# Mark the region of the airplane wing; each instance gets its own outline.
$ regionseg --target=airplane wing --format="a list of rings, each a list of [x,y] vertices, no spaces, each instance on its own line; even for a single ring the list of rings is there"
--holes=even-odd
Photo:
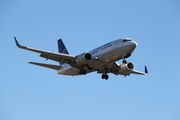
[[[148,71],[146,66],[145,65],[145,70],[146,71],[142,72],[135,70],[134,70],[130,73],[135,74],[144,75],[148,74]]]
[[[14,39],[16,43],[16,44],[19,48],[35,52],[40,53],[40,57],[43,57],[47,59],[53,60],[59,62],[70,63],[75,61],[76,57],[75,56],[61,53],[47,51],[33,48],[28,47],[20,45],[17,40],[15,36]]]
[[[119,68],[120,65],[116,62],[114,63],[112,63],[108,65],[105,67],[107,69],[100,69],[99,68],[98,73],[113,73],[117,75],[119,74],[122,75],[128,75],[133,74],[144,75],[148,74],[148,71],[146,65],[145,68],[144,72],[138,71],[133,69],[128,71],[124,71],[118,72]]]
[[[31,64],[37,65],[43,67],[50,68],[51,69],[58,70],[62,67],[61,66],[48,64],[41,63],[33,62],[28,62]]]

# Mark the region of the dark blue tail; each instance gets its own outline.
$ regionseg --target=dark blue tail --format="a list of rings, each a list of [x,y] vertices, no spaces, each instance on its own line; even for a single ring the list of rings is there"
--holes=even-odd
[[[62,40],[63,39],[60,39],[56,42],[58,42],[58,52],[60,53],[69,54]]]

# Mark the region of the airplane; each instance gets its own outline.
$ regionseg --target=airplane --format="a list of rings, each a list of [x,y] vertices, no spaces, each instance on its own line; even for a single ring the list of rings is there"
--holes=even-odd
[[[16,38],[15,36],[14,38],[15,42],[17,46],[19,48],[35,52],[40,53],[40,57],[46,58],[46,60],[51,60],[55,61],[59,63],[59,65],[55,65],[42,63],[34,62],[30,62],[28,63],[52,69],[57,70],[57,73],[63,75],[75,76],[80,75],[85,75],[89,73],[94,72],[96,71],[97,73],[102,74],[101,77],[103,79],[108,80],[109,76],[108,73],[112,73],[116,75],[124,75],[125,77],[130,75],[131,74],[145,75],[149,73],[148,72],[146,65],[143,72],[139,72],[141,71],[134,70],[134,64],[131,62],[127,62],[126,58],[130,57],[133,52],[137,46],[137,42],[136,42],[129,38],[118,39],[107,43],[90,51],[77,55],[70,55],[63,42],[61,38],[57,41],[58,45],[58,52],[51,52],[49,51],[32,48],[21,45],[19,43]],[[117,63],[117,61],[122,59],[122,64]]]

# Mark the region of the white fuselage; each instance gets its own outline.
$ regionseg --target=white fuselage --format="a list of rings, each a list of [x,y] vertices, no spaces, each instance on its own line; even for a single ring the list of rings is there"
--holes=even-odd
[[[94,71],[97,69],[103,68],[107,64],[115,62],[123,58],[123,56],[127,54],[128,53],[132,53],[136,47],[137,45],[138,44],[130,39],[127,41],[122,41],[125,39],[119,39],[114,41],[113,41],[103,45],[99,47],[88,52],[89,53],[91,54],[92,58],[89,63],[88,66],[94,69],[83,68],[86,69],[87,73]],[[80,75],[79,73],[79,69],[74,67],[73,66],[66,63],[62,63],[64,64],[61,64],[61,68],[62,69],[58,70],[58,74],[69,75],[73,76],[76,75]]]

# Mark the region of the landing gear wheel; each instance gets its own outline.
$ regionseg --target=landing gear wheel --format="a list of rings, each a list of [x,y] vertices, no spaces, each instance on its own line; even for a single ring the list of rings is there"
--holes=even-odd
[[[106,74],[102,74],[101,78],[107,80],[108,80],[109,76]]]
[[[81,74],[85,75],[86,74],[86,70],[79,70],[79,74]]]
[[[124,58],[122,62],[123,63],[125,63],[126,65],[127,62]]]
[[[108,80],[109,76],[107,75],[105,75],[105,80]]]
[[[83,73],[81,74],[85,75],[86,74],[86,70],[83,70]]]
[[[105,74],[102,74],[101,78],[104,79],[105,78]]]

